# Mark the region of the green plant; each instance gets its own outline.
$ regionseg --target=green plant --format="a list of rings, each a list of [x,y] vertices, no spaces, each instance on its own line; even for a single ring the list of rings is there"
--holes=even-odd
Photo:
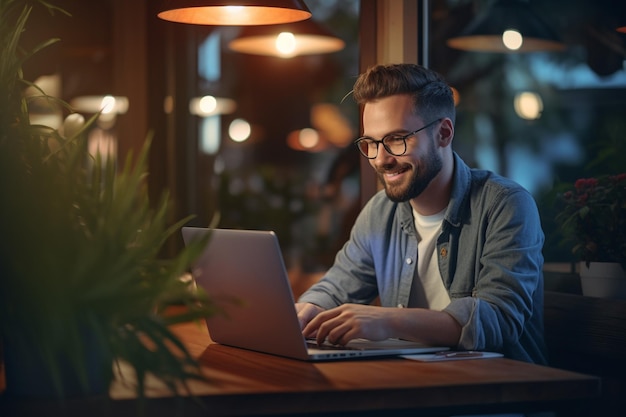
[[[619,262],[626,270],[626,172],[618,175],[608,175],[591,178],[582,178],[577,180],[574,185],[560,195],[561,210],[557,215],[556,220],[560,225],[566,242],[573,244],[572,252],[582,261],[587,263],[594,262]]]
[[[168,327],[172,324],[201,319],[216,312],[210,297],[179,280],[207,243],[200,240],[167,260],[160,255],[163,245],[189,218],[169,225],[171,202],[166,192],[154,207],[150,202],[146,185],[149,139],[135,160],[131,154],[119,170],[113,159],[87,155],[84,137],[93,119],[72,134],[29,122],[28,101],[23,94],[26,87],[37,87],[23,78],[21,66],[31,55],[55,41],[46,41],[29,53],[21,49],[19,41],[34,4],[42,5],[52,12],[60,10],[43,1],[0,0],[0,218],[0,336],[5,352],[29,351],[28,360],[40,365],[39,376],[47,375],[56,396],[64,397],[70,389],[62,376],[69,373],[84,393],[89,393],[95,385],[107,388],[114,376],[112,370],[114,361],[126,361],[137,373],[137,393],[143,395],[145,375],[152,374],[164,382],[176,393],[178,384],[190,378],[203,378],[197,363]],[[183,304],[187,307],[174,314],[164,314],[171,304]],[[69,108],[39,89],[39,97]],[[15,365],[27,368],[28,362]]]

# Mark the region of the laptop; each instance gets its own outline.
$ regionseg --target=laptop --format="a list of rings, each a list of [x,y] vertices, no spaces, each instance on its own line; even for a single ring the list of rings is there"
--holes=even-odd
[[[449,348],[423,345],[419,343],[395,339],[381,341],[353,340],[345,346],[327,345],[318,346],[314,341],[309,341],[302,335],[286,270],[276,233],[269,231],[241,230],[182,227],[182,233],[185,244],[210,233],[209,241],[202,254],[192,266],[192,274],[197,285],[205,290],[222,307],[223,313],[206,318],[206,324],[212,340],[220,344],[302,360],[336,360],[367,357],[394,356],[443,351]]]

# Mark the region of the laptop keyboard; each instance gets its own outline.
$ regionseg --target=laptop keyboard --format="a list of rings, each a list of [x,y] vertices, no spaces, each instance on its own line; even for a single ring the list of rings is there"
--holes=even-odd
[[[340,345],[334,345],[329,343],[325,343],[321,345],[318,344],[315,340],[311,339],[312,340],[306,340],[306,344],[308,348],[311,348],[323,350],[359,350],[354,348],[346,346]]]

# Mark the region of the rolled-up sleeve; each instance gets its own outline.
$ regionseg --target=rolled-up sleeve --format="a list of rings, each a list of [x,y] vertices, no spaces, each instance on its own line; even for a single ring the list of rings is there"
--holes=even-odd
[[[479,224],[472,226],[478,228],[472,234],[475,241],[471,243],[461,236],[459,245],[476,245],[476,250],[473,287],[470,296],[455,298],[445,310],[461,324],[462,330],[458,346],[462,349],[491,350],[503,352],[508,356],[542,363],[541,346],[533,352],[534,341],[543,340],[542,317],[543,302],[542,251],[544,238],[536,205],[531,195],[521,188],[500,187],[492,183],[493,190],[486,190],[490,195],[490,204],[483,208],[483,216],[475,219]],[[469,264],[470,259],[463,259],[463,251],[459,251],[459,264]]]

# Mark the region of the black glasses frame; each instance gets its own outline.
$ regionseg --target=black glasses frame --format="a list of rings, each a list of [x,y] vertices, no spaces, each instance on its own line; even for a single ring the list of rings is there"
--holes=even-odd
[[[360,137],[354,141],[354,143],[361,154],[368,159],[375,159],[378,155],[378,145],[382,144],[385,150],[390,154],[394,156],[401,156],[406,153],[407,149],[406,139],[444,119],[439,118],[414,131],[410,132],[405,135],[401,135],[393,134],[387,135],[380,140],[367,136]],[[395,140],[402,140],[403,144],[403,151],[399,153],[394,153],[386,142],[392,138]],[[370,144],[376,144],[376,151],[374,155],[370,156],[367,151]]]

